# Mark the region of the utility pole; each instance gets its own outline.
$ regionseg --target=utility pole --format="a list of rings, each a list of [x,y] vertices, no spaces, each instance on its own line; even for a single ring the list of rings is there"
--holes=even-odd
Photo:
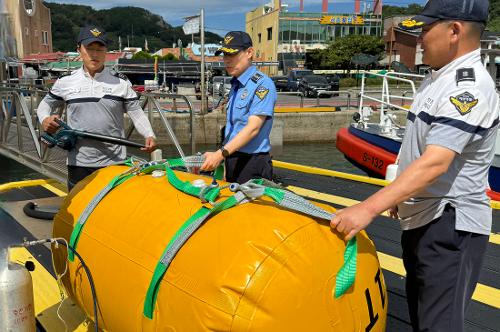
[[[207,112],[206,94],[205,69],[205,45],[204,22],[204,11],[203,7],[200,11],[200,24],[201,46],[201,114],[206,114]]]

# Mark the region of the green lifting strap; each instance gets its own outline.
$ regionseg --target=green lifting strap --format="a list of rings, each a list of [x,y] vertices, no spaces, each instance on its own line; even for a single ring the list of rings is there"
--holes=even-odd
[[[131,169],[128,170],[114,177],[107,186],[98,193],[87,206],[80,216],[78,221],[71,234],[69,245],[76,249],[81,233],[86,222],[101,200],[112,190],[136,174],[132,173],[128,174]],[[164,163],[160,163],[142,168],[140,172],[144,174],[148,174],[157,169],[164,168],[166,172],[168,181],[177,189],[194,196],[199,197],[202,189],[194,186],[188,181],[182,182],[169,167],[185,167],[185,161],[181,158],[168,160]],[[203,193],[203,198],[210,202],[214,201],[220,195],[220,188],[214,187],[215,188],[210,188]],[[134,160],[132,157],[122,163],[128,166],[134,167]],[[214,176],[220,176],[223,172],[223,167],[219,166],[216,171]],[[68,255],[70,261],[74,262],[74,254],[71,250]]]
[[[351,287],[355,280],[357,265],[357,243],[356,236],[347,242],[346,247],[344,254],[344,263],[337,274],[336,278],[335,291],[335,298],[338,298],[344,294]],[[285,191],[275,188],[266,187],[263,194],[271,198],[280,205],[282,203],[286,195]]]
[[[346,244],[346,248],[344,254],[344,263],[343,265],[337,274],[336,278],[335,293],[335,297],[336,299],[343,295],[352,285],[355,281],[357,261],[357,241],[355,236]]]
[[[183,181],[178,178],[173,170],[165,163],[164,168],[169,183],[177,189],[187,194],[197,197],[199,197],[202,191],[202,188],[194,186],[188,181]],[[220,187],[215,187],[207,190],[204,194],[204,199],[210,202],[214,201],[219,196],[220,192]]]
[[[187,241],[207,219],[219,212],[234,206],[247,198],[244,194],[237,192],[236,194],[216,205],[210,210],[203,207],[185,222],[170,241],[156,267],[146,295],[144,306],[143,315],[148,318],[152,319],[157,296],[159,289],[160,283],[170,264],[178,252]],[[306,201],[301,197],[278,188],[265,186],[260,195],[268,196],[280,205],[293,210],[329,220],[332,214],[310,203],[305,204],[301,201]],[[357,261],[357,247],[356,236],[346,244],[346,248],[344,254],[344,264],[337,273],[335,287],[335,299],[341,296],[351,287],[355,280]],[[262,186],[265,182],[261,180],[252,180],[253,183]],[[303,206],[297,207],[302,203]]]
[[[134,174],[126,174],[122,173],[114,177],[107,186],[100,191],[92,200],[87,206],[82,213],[79,218],[71,234],[70,238],[69,245],[76,250],[77,245],[83,228],[87,220],[90,216],[99,203],[108,193],[119,185],[126,181],[130,178],[134,176]],[[69,261],[74,262],[74,253],[72,250],[68,252],[68,257]]]
[[[160,283],[171,262],[175,256],[192,234],[210,217],[224,210],[231,208],[240,202],[234,196],[232,196],[217,204],[211,209],[204,207],[200,208],[197,212],[188,219],[175,234],[168,244],[159,261],[156,267],[147,292],[144,304],[143,315],[148,318],[152,319]],[[241,199],[245,198],[242,194]]]

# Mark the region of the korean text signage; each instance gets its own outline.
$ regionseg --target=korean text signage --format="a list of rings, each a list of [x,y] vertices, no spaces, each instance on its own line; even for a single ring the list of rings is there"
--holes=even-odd
[[[354,15],[350,16],[326,16],[326,15],[321,18],[320,23],[320,24],[337,25],[363,25],[364,23],[364,18],[361,16]]]

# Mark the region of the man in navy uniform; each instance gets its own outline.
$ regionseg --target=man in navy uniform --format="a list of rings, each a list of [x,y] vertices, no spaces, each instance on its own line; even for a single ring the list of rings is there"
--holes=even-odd
[[[52,133],[58,129],[59,125],[56,121],[59,115],[50,115],[59,107],[66,106],[68,123],[72,128],[110,136],[124,137],[124,112],[128,114],[138,132],[145,138],[145,147],[141,149],[149,153],[156,149],[155,137],[151,126],[140,105],[137,95],[130,82],[125,76],[106,67],[105,63],[108,41],[104,30],[95,26],[88,26],[81,29],[77,41],[77,47],[83,62],[83,66],[69,75],[59,78],[39,106],[37,112],[38,117],[44,131]],[[106,166],[124,161],[126,157],[126,150],[123,146],[86,139],[79,139],[74,149],[69,151],[67,160],[68,174],[68,185],[69,191],[78,182],[98,169]]]
[[[488,17],[488,0],[429,0],[421,14],[399,24],[402,29],[423,29],[419,38],[423,51],[423,62],[433,68],[422,83],[409,110],[406,130],[400,153],[398,176],[392,183],[359,204],[339,211],[330,223],[333,228],[351,238],[385,210],[401,220],[403,260],[407,274],[406,281],[407,299],[413,331],[463,331],[465,311],[477,284],[492,225],[492,213],[486,192],[489,167],[494,156],[494,147],[499,121],[499,102],[494,83],[481,62],[480,39]]]
[[[216,55],[223,53],[226,70],[233,77],[231,81],[232,87],[229,94],[229,99],[226,106],[227,120],[222,148],[218,151],[205,153],[206,160],[200,169],[210,171],[217,167],[221,162],[225,160],[226,176],[226,181],[242,183],[254,178],[272,179],[272,162],[270,154],[270,134],[273,122],[274,108],[277,97],[275,85],[269,77],[256,69],[252,62],[254,51],[251,38],[245,31],[232,31],[225,36],[222,47],[217,51]]]

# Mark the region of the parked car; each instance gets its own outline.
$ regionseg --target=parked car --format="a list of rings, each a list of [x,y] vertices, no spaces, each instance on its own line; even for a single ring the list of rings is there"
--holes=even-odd
[[[340,85],[340,76],[337,74],[326,74],[324,76],[330,85],[330,91],[339,91]],[[338,95],[337,93],[336,95]]]
[[[330,91],[331,87],[330,83],[328,82],[326,78],[320,75],[308,75],[304,77],[299,81],[299,91],[303,93],[307,97],[317,97],[320,91]],[[326,97],[330,97],[332,95],[325,95]]]
[[[313,75],[313,71],[312,70],[304,69],[293,69],[295,70],[290,70],[288,74],[287,87],[288,91],[299,91],[299,81],[304,77],[308,75]]]
[[[287,85],[288,80],[287,76],[274,76],[270,78],[273,80],[273,81],[278,92],[284,91],[288,91],[288,83]]]
[[[214,97],[217,96],[223,96],[226,94],[228,94],[231,88],[231,81],[232,77],[228,76],[214,76],[211,81],[212,82],[209,82],[208,90]]]

